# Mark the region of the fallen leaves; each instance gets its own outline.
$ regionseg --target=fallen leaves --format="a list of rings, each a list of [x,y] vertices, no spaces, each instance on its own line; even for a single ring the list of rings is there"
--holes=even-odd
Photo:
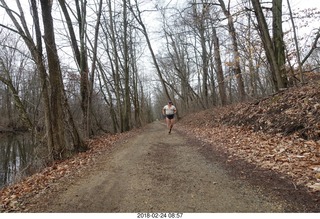
[[[250,163],[254,163],[262,168],[269,169],[291,176],[297,185],[311,185],[316,184],[319,179],[316,174],[319,169],[318,165],[320,165],[319,155],[317,151],[320,147],[313,141],[305,141],[301,139],[297,139],[288,137],[281,137],[263,133],[257,133],[236,127],[221,126],[217,128],[206,128],[190,127],[190,124],[186,127],[179,123],[179,128],[190,134],[195,135],[199,139],[220,148],[222,150],[227,151],[229,155],[229,159],[233,159],[233,157],[243,159]]]
[[[242,103],[237,105],[217,108],[206,110],[195,114],[191,117],[186,117],[179,121],[178,125],[180,129],[192,135],[225,151],[229,154],[229,159],[238,158],[243,159],[258,166],[265,169],[269,169],[292,177],[296,185],[303,185],[308,187],[313,191],[320,191],[319,187],[320,153],[320,114],[319,110],[320,94],[318,82],[313,84],[299,88],[294,88],[254,103]]]
[[[71,177],[81,172],[85,168],[89,166],[95,162],[96,156],[106,151],[111,150],[112,146],[115,142],[124,140],[135,132],[127,132],[129,133],[115,134],[107,134],[88,141],[89,150],[78,154],[71,158],[63,161],[58,161],[45,168],[40,172],[26,178],[20,182],[5,187],[0,190],[0,212],[27,212],[26,204],[28,203],[28,198],[46,192],[46,190],[54,186],[56,181],[62,178]]]

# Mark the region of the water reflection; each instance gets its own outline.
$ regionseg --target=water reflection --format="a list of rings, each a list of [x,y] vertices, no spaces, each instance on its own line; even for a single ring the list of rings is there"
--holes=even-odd
[[[20,178],[27,175],[29,171],[28,168],[32,163],[34,155],[34,148],[30,134],[1,134],[0,137],[0,188],[7,184],[11,183]]]

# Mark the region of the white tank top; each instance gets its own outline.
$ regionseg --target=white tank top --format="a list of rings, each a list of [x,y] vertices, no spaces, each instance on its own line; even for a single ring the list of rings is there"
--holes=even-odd
[[[165,105],[163,109],[165,110],[166,115],[170,115],[174,114],[174,110],[176,110],[175,106],[173,104],[169,109],[169,107],[167,104],[166,107]]]

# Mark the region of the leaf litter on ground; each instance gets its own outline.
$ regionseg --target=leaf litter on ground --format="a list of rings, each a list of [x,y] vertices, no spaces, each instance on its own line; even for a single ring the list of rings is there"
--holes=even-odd
[[[84,169],[94,165],[97,156],[103,152],[110,151],[113,145],[120,141],[124,141],[138,131],[133,129],[133,131],[119,134],[106,134],[87,141],[87,144],[89,148],[87,151],[79,153],[68,159],[61,161],[57,161],[51,164],[37,173],[27,177],[18,182],[12,184],[5,187],[0,190],[0,212],[28,212],[27,206],[29,198],[46,193],[48,189],[52,189],[59,180],[75,177],[75,176],[80,174]]]
[[[263,99],[224,107],[217,107],[210,109],[182,118],[178,125],[181,129],[190,134],[225,151],[229,154],[230,160],[234,157],[240,158],[265,169],[269,169],[291,177],[296,185],[302,185],[308,187],[311,192],[320,192],[320,81],[317,80],[301,87],[293,87]]]

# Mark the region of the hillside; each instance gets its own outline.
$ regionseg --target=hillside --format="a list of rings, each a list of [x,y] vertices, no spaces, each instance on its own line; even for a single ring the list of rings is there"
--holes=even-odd
[[[307,186],[311,192],[319,192],[320,188],[320,93],[320,82],[317,80],[313,80],[307,84],[301,87],[294,87],[260,100],[252,102],[243,103],[236,105],[211,109],[187,116],[179,121],[178,126],[185,131],[210,144],[222,151],[226,152],[229,160],[239,158],[266,170],[271,170],[288,177],[292,180],[292,186]]]

